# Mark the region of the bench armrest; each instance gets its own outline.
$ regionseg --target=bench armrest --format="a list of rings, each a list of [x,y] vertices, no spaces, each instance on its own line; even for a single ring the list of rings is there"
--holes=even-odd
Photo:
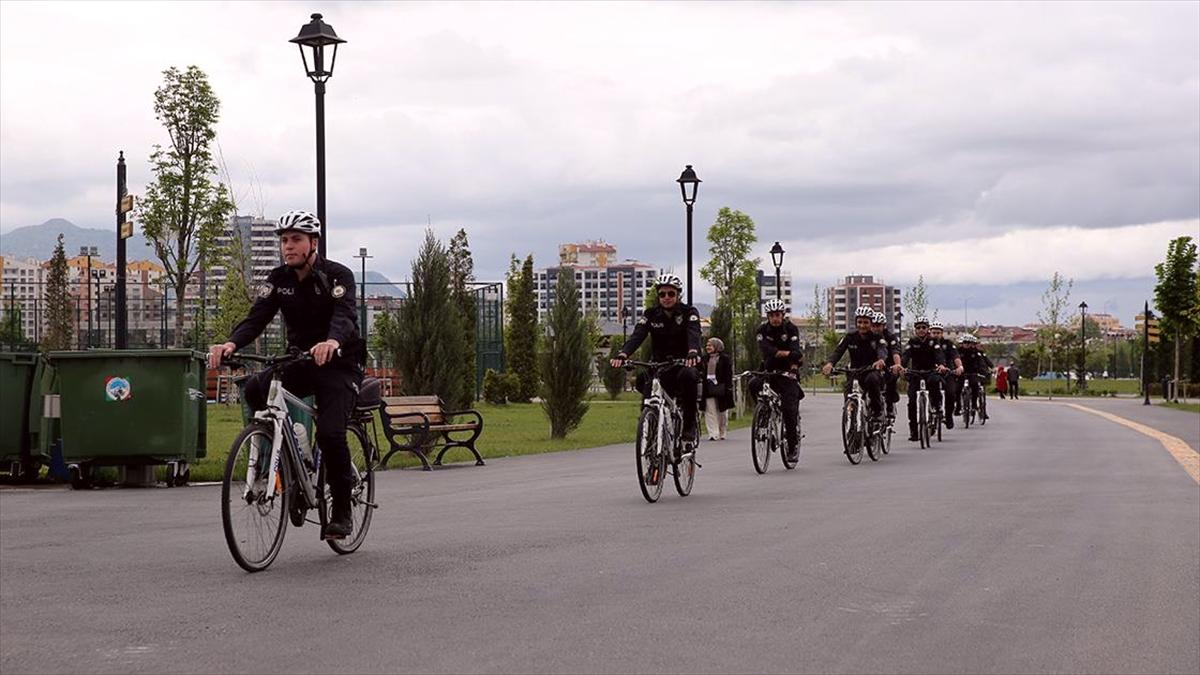
[[[483,421],[481,414],[475,410],[462,410],[460,411],[445,411],[443,415],[447,418],[454,418],[461,415],[467,415],[474,416],[478,424],[482,427]]]

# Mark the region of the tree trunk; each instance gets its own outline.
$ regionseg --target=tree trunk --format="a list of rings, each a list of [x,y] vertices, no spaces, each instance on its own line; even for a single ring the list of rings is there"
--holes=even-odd
[[[1174,376],[1172,385],[1173,393],[1172,400],[1178,403],[1179,399],[1178,392],[1180,376],[1180,353],[1181,331],[1177,327],[1175,340],[1174,369]]]

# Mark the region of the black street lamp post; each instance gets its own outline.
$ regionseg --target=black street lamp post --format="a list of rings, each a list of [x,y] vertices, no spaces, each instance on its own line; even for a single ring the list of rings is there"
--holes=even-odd
[[[1149,328],[1152,315],[1148,306],[1148,301],[1145,302],[1143,317],[1143,338],[1141,359],[1142,377],[1142,386],[1144,397],[1143,405],[1151,405],[1148,387],[1149,382],[1147,370],[1147,357],[1149,346]]]
[[[902,340],[903,320],[902,322],[903,315],[903,311],[901,309],[897,309],[895,313],[896,317],[897,331],[897,340],[901,342],[901,345],[903,345]]]
[[[686,206],[687,226],[687,300],[688,305],[693,304],[693,239],[692,235],[693,223],[693,207],[697,197],[698,186],[701,181],[694,171],[692,165],[686,165],[685,169],[677,180],[680,186],[682,198]]]
[[[362,263],[361,269],[359,302],[360,310],[360,330],[365,339],[368,334],[367,323],[367,298],[365,286],[365,263],[367,258],[373,258],[373,256],[367,254],[367,248],[360,247],[358,255],[353,257],[360,258]],[[324,221],[322,221],[322,226],[324,225]]]
[[[1081,345],[1078,381],[1080,391],[1085,390],[1086,386],[1086,310],[1088,307],[1086,301],[1081,301],[1079,308],[1081,312],[1081,322],[1080,337]]]
[[[316,106],[317,215],[321,222],[321,230],[319,244],[319,252],[322,257],[326,257],[327,245],[326,230],[327,226],[325,188],[325,150],[324,105],[325,83],[333,74],[338,45],[347,41],[338,37],[332,27],[324,23],[320,13],[313,13],[310,23],[303,25],[298,36],[288,41],[298,45],[302,58],[306,74],[314,83]],[[326,69],[326,58],[325,49],[329,45],[334,46]],[[311,66],[305,48],[310,49],[312,58]]]
[[[782,300],[781,268],[783,263],[784,250],[778,241],[776,241],[770,251],[775,270],[776,294],[776,299]]]

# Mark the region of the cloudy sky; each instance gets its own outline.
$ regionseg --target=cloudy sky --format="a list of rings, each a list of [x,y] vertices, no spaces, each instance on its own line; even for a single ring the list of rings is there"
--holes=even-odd
[[[1056,270],[1076,280],[1073,297],[1121,315],[1127,325],[1153,287],[1152,269],[1173,236],[1200,235],[1200,3],[652,3],[0,3],[0,233],[60,216],[84,226],[111,227],[113,164],[118,148],[129,155],[132,192],[149,180],[145,157],[166,136],[153,118],[152,95],[166,67],[196,65],[207,71],[222,103],[219,139],[243,213],[314,207],[313,94],[290,39],[316,10],[346,39],[327,96],[330,257],[344,260],[365,245],[377,256],[371,265],[394,279],[404,278],[427,222],[443,237],[467,228],[481,279],[500,279],[511,253],[534,255],[539,265],[553,262],[559,242],[604,237],[625,256],[684,271],[684,212],[674,180],[689,163],[703,180],[696,209],[697,247],[720,206],[738,208],[755,218],[763,256],[780,239],[798,286],[827,285],[849,273],[872,273],[903,289],[924,274],[944,315],[957,317],[966,303],[970,320],[1022,323],[1033,319],[1046,281]],[[711,289],[697,285],[698,300],[712,298]]]

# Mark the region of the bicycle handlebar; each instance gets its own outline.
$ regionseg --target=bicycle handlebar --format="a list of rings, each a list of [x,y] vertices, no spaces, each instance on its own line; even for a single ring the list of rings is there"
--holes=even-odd
[[[233,368],[246,366],[244,362],[251,362],[264,364],[269,367],[287,366],[313,360],[312,354],[308,352],[301,352],[295,349],[291,349],[285,354],[273,356],[263,356],[252,354],[235,354],[223,360],[222,365]],[[337,349],[337,355],[341,356],[341,349]]]
[[[835,374],[856,375],[874,370],[877,370],[874,365],[864,366],[865,367],[856,368],[836,367],[830,373]]]
[[[648,362],[632,360],[624,360],[623,367],[630,370],[634,367],[642,367],[651,370],[655,370],[671,366],[679,366],[686,365],[687,359],[675,359],[659,362]]]

